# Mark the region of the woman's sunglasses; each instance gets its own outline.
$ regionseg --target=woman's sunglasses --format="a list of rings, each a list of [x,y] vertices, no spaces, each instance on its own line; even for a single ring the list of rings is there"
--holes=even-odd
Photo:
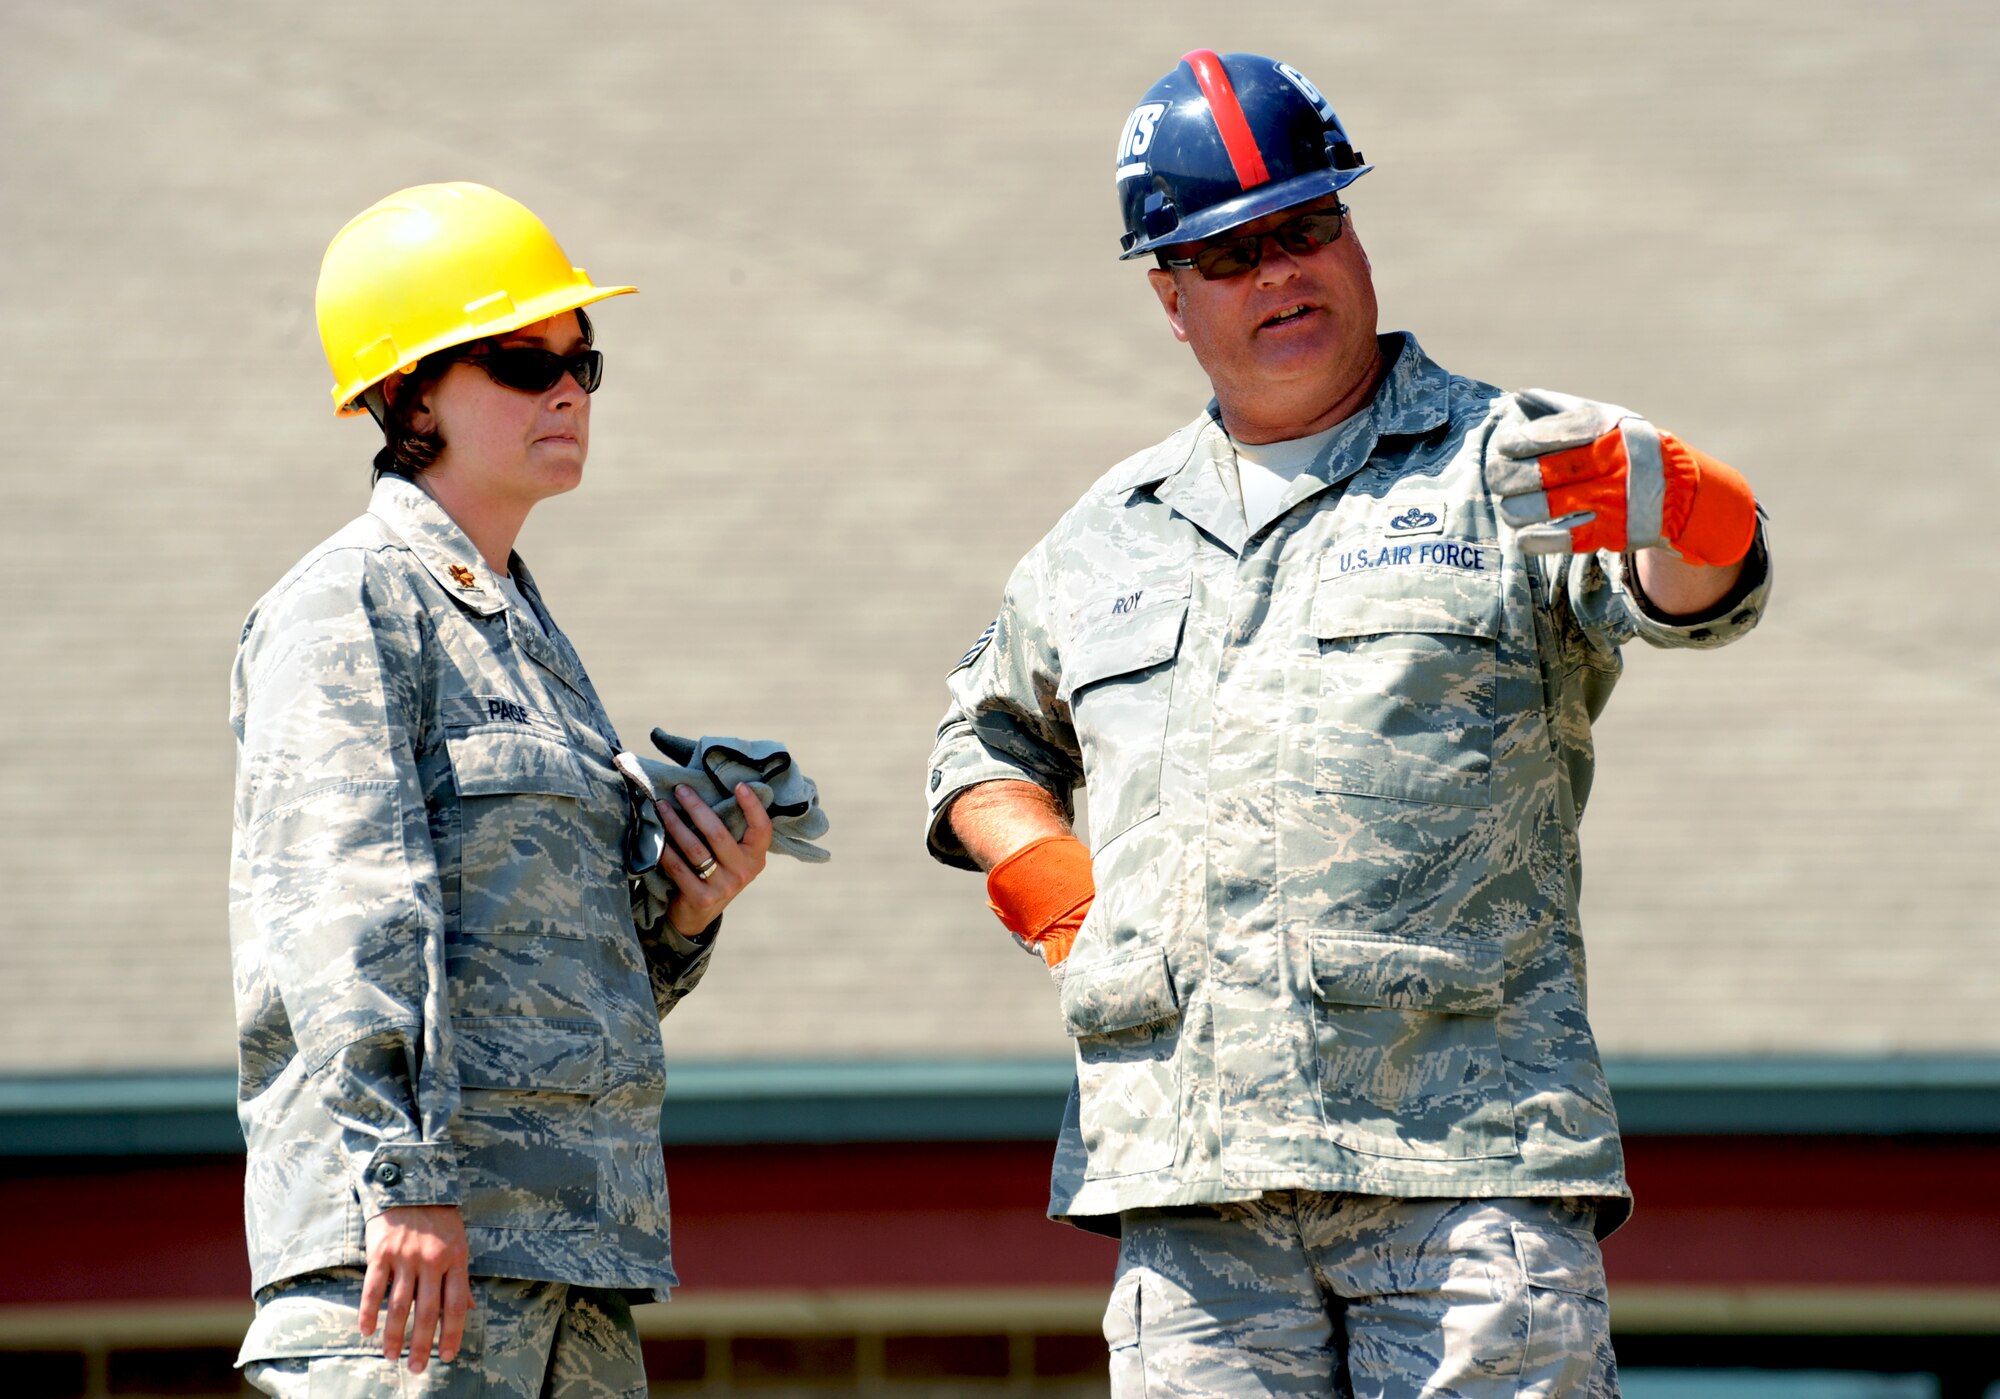
[[[483,348],[460,356],[465,362],[479,365],[496,384],[521,392],[539,394],[553,389],[567,372],[585,394],[594,393],[602,382],[603,357],[601,352],[586,347],[564,357],[536,346]]]
[[[1235,277],[1260,265],[1264,238],[1273,238],[1286,253],[1296,257],[1310,255],[1340,238],[1348,208],[1343,202],[1333,208],[1309,211],[1260,234],[1202,242],[1189,257],[1160,256],[1166,267],[1193,268],[1207,281]]]

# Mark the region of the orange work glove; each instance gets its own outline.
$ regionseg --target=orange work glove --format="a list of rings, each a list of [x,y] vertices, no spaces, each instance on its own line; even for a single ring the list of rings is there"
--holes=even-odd
[[[1528,553],[1579,553],[1602,549],[1620,552],[1666,544],[1688,563],[1715,567],[1736,563],[1748,552],[1756,530],[1755,500],[1743,476],[1620,407],[1531,388],[1514,394],[1514,404],[1494,430],[1493,446],[1500,460],[1489,476],[1504,520],[1519,531],[1520,546]]]
[[[1055,967],[1066,959],[1095,895],[1089,849],[1072,835],[1050,835],[1030,842],[995,865],[987,877],[989,904],[1004,925],[1020,939],[1040,953],[1048,966]]]

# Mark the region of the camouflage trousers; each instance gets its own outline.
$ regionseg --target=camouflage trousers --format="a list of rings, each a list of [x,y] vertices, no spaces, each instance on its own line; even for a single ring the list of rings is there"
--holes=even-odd
[[[1129,1211],[1123,1214],[1117,1279],[1105,1317],[1114,1399],[1335,1395],[1366,1399],[1617,1399],[1602,1260],[1588,1203],[1533,1199],[1406,1199],[1299,1191],[1273,1193],[1251,1202]]]
[[[405,1360],[384,1360],[378,1342],[372,1347],[359,1335],[358,1310],[362,1271],[349,1268],[290,1279],[265,1290],[239,1358],[250,1384],[275,1399],[524,1399],[644,1399],[647,1389],[640,1346],[629,1303],[620,1292],[551,1282],[472,1277],[473,1300],[458,1358],[447,1365],[433,1356],[422,1376],[409,1374]]]

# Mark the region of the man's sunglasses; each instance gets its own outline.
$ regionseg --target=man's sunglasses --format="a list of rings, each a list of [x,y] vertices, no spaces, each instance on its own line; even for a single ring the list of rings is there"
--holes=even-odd
[[[1284,252],[1296,257],[1304,257],[1339,240],[1349,208],[1343,202],[1331,208],[1308,211],[1262,233],[1205,241],[1188,257],[1160,256],[1165,267],[1196,269],[1205,281],[1232,278],[1255,268],[1261,263],[1263,242],[1267,238],[1275,239]]]
[[[481,348],[459,357],[483,369],[494,382],[510,389],[535,394],[547,393],[568,373],[586,395],[594,393],[602,382],[603,357],[601,352],[586,347],[565,357],[537,346]]]

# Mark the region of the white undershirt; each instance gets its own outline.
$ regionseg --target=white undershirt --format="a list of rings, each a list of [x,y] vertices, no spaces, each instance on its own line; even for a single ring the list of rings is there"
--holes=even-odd
[[[1346,421],[1310,436],[1256,445],[1233,440],[1246,524],[1253,535],[1280,514],[1279,503],[1299,476],[1307,474],[1323,449],[1350,424]]]
[[[523,623],[540,633],[547,635],[535,611],[511,576],[505,576],[495,573],[494,578],[510,606]]]

